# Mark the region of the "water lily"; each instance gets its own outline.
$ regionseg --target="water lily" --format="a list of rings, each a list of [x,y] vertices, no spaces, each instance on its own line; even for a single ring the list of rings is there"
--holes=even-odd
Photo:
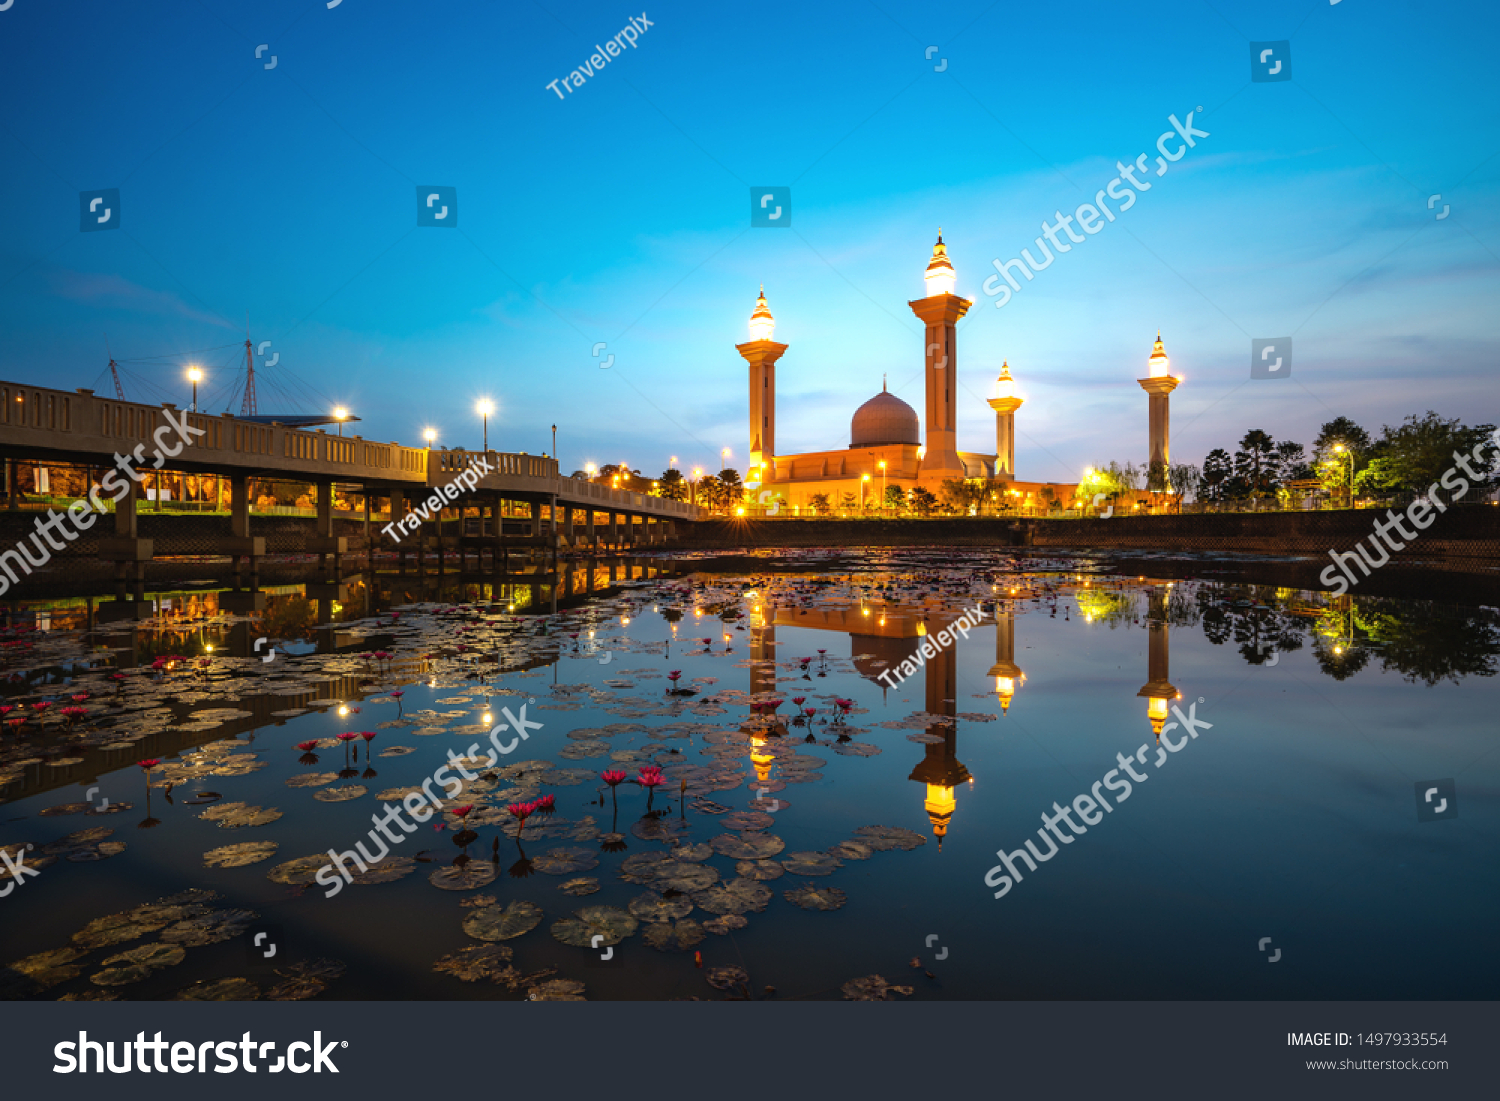
[[[523,834],[526,820],[535,810],[535,804],[527,802],[509,804],[507,808],[510,814],[518,820],[517,839],[518,845]]]
[[[537,799],[534,804],[535,813],[546,816],[549,816],[555,813],[555,796],[552,794],[546,794]]]
[[[601,778],[610,786],[611,794],[617,813],[617,786],[626,780],[628,774],[621,770],[607,770],[601,773]]]

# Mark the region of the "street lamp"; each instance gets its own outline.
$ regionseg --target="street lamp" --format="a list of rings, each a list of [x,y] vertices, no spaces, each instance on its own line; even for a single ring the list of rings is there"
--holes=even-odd
[[[865,503],[866,486],[871,480],[871,476],[867,473],[862,476],[861,483],[861,504],[862,508]]]
[[[197,414],[197,384],[203,377],[201,369],[196,366],[190,366],[187,371],[187,376],[192,384],[192,412]]]
[[[348,416],[348,412],[346,408],[342,406],[336,406],[333,411],[333,415],[338,423],[338,433],[341,438],[342,435],[342,425]]]
[[[727,447],[722,449],[721,454],[722,462],[721,469],[728,469],[727,465],[732,451]]]
[[[552,454],[555,461],[557,457],[556,440],[556,433],[557,425],[551,425],[552,439]]]
[[[488,452],[487,437],[487,422],[488,416],[495,410],[492,402],[487,399],[481,399],[476,406],[476,411],[482,416],[483,434],[483,449]]]
[[[428,447],[431,448],[436,440],[437,434],[435,429],[429,427],[423,430],[423,437]]]

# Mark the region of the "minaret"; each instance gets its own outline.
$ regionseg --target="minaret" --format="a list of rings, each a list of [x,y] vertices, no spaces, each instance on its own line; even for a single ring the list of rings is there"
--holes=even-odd
[[[749,324],[751,340],[735,347],[749,365],[749,419],[750,463],[745,480],[756,484],[774,480],[775,385],[775,364],[789,345],[773,342],[774,319],[767,307],[763,285]]]
[[[1024,681],[1024,672],[1014,663],[1014,614],[1013,605],[1002,609],[997,599],[995,612],[996,628],[996,661],[986,675],[996,678],[996,693],[1002,707],[1002,713],[1006,713],[1018,683]]]
[[[1167,717],[1170,702],[1180,697],[1178,691],[1169,681],[1169,627],[1167,617],[1167,602],[1171,588],[1170,582],[1165,585],[1154,587],[1149,597],[1148,616],[1148,681],[1136,695],[1148,699],[1148,716],[1154,735],[1159,739]]]
[[[965,477],[965,471],[956,451],[956,428],[955,409],[957,380],[955,325],[972,303],[954,293],[956,277],[940,232],[924,278],[928,296],[908,304],[925,325],[926,445],[919,476],[923,482]]]
[[[1158,333],[1148,367],[1149,373],[1147,378],[1138,380],[1138,384],[1149,394],[1149,464],[1154,468],[1159,462],[1164,470],[1169,463],[1169,396],[1178,384],[1178,380],[1168,374],[1169,361]]]
[[[995,385],[995,395],[986,403],[996,412],[996,457],[994,475],[999,480],[1014,481],[1015,448],[1014,431],[1014,413],[1023,404],[1023,400],[1015,396],[1015,384],[1009,372],[1008,362],[1003,364]]]
[[[940,736],[943,741],[926,743],[924,758],[913,770],[908,779],[925,785],[924,809],[928,816],[940,851],[956,806],[954,791],[959,784],[972,779],[968,769],[956,756],[956,723],[935,723],[927,728],[927,733]],[[928,713],[953,717],[956,712],[956,644],[939,648],[925,663],[925,702]],[[926,628],[919,625],[919,635],[926,636]]]

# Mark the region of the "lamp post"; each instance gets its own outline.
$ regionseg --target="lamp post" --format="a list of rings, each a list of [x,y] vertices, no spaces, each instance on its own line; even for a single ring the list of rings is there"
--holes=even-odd
[[[437,435],[436,431],[430,427],[423,430],[423,437],[429,449],[433,446]]]
[[[197,388],[198,382],[203,378],[201,369],[196,366],[190,366],[187,372],[187,376],[192,384],[192,412],[197,414]]]
[[[482,416],[483,436],[483,447],[484,451],[488,452],[487,437],[487,421],[488,417],[494,410],[493,404],[487,399],[481,399],[476,406],[476,411]]]
[[[863,508],[866,502],[866,491],[868,483],[871,481],[871,476],[867,473],[862,476],[860,485],[861,487],[861,508]]]
[[[693,476],[690,482],[690,503],[696,506],[696,491],[698,482],[702,476],[702,469],[694,467]]]
[[[551,425],[552,441],[552,455],[555,461],[557,459],[556,436],[557,425]]]
[[[882,475],[882,489],[881,506],[883,510],[886,507],[887,501],[887,484],[886,461],[881,460],[878,465]]]
[[[342,426],[344,421],[348,416],[348,412],[346,408],[342,406],[336,406],[333,411],[333,415],[338,424],[338,433],[341,438],[342,435]]]

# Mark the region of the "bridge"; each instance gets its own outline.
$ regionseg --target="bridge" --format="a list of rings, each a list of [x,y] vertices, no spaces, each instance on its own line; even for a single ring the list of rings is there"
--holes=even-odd
[[[512,548],[593,549],[657,544],[674,534],[674,522],[699,519],[703,511],[695,505],[613,488],[561,475],[555,458],[494,451],[433,450],[239,418],[180,411],[172,402],[156,406],[102,397],[87,389],[65,391],[0,381],[0,456],[10,461],[6,490],[11,501],[16,499],[16,462],[54,461],[83,467],[93,487],[134,454],[138,468],[155,474],[154,460],[163,458],[162,472],[214,475],[226,479],[230,487],[229,530],[218,549],[233,558],[237,578],[246,559],[253,578],[266,541],[250,532],[250,478],[275,477],[312,484],[316,489],[317,520],[306,550],[319,553],[323,568],[347,552],[347,539],[333,534],[333,485],[356,487],[364,495],[366,524],[371,520],[371,497],[388,501],[389,521],[378,528],[387,544],[400,548],[402,569],[408,545],[419,553],[430,537],[444,545],[443,518],[464,518],[479,534],[458,537],[460,549],[490,550],[496,569]],[[101,502],[126,489],[114,504],[115,530],[100,552],[103,558],[116,562],[117,580],[144,581],[144,564],[154,556],[153,542],[138,535],[139,480],[118,475],[98,494]],[[506,535],[504,501],[529,504],[529,528],[519,541]]]

